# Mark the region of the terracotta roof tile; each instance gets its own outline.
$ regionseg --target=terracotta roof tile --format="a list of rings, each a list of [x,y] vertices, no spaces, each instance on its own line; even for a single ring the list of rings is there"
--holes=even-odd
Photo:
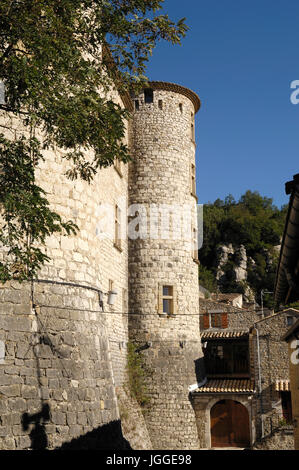
[[[290,391],[290,381],[288,380],[276,380],[275,389],[277,391]]]
[[[201,339],[203,340],[210,339],[216,339],[220,338],[221,339],[240,338],[246,336],[248,336],[248,331],[244,330],[240,331],[234,330],[235,331],[229,330],[231,331],[225,330],[220,330],[216,331],[203,331],[201,335]]]
[[[193,393],[254,393],[255,391],[254,385],[254,381],[249,379],[218,379],[216,380],[212,379],[207,381],[205,385],[195,390]]]

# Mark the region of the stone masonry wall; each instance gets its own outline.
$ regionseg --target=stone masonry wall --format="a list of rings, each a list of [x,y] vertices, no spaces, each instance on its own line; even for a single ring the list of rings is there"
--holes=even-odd
[[[116,422],[119,418],[110,352],[107,322],[104,314],[100,312],[96,314],[89,312],[86,306],[92,311],[97,309],[97,295],[84,289],[40,284],[33,286],[33,300],[36,307],[32,308],[32,289],[30,284],[23,285],[14,282],[0,288],[1,307],[0,324],[0,339],[5,343],[6,351],[4,360],[0,367],[0,449],[54,448],[85,434],[110,422]]]
[[[36,311],[32,311],[31,286],[12,282],[0,288],[0,336],[5,348],[5,360],[0,365],[0,435],[2,448],[27,448],[33,445],[29,435],[32,430],[32,424],[24,430],[21,422],[26,412],[30,415],[40,412],[47,403],[50,409],[50,419],[46,421],[44,438],[50,448],[114,422],[119,418],[114,387],[124,382],[126,363],[126,346],[128,339],[128,247],[126,232],[122,233],[121,248],[114,245],[114,217],[116,204],[121,208],[123,229],[126,222],[126,213],[128,201],[128,165],[121,165],[121,175],[113,166],[101,169],[91,184],[79,180],[73,181],[66,178],[65,171],[69,167],[60,149],[44,151],[45,160],[36,169],[37,182],[46,192],[52,209],[57,211],[65,220],[72,220],[80,227],[77,236],[50,236],[46,242],[46,253],[52,260],[43,267],[38,276],[40,282],[33,285],[34,303],[38,306]],[[9,115],[1,114],[0,118],[9,130],[6,135],[12,138],[23,130],[19,123]],[[112,307],[107,304],[107,294],[111,286],[118,292],[115,303]],[[103,311],[99,304],[99,290],[104,293]],[[102,235],[108,228],[109,236]],[[122,105],[119,96],[114,99]],[[38,345],[34,341],[47,341]]]
[[[288,351],[287,344],[281,340],[283,334],[287,331],[286,314],[280,313],[265,318],[256,324],[259,333],[260,353],[262,388],[262,396],[257,405],[257,414],[264,413],[264,436],[271,435],[273,431],[280,427],[283,419],[282,412],[280,394],[275,390],[276,380],[289,380]],[[258,436],[261,432],[261,429],[258,429]],[[256,365],[257,363],[257,355],[256,357]]]
[[[237,308],[223,302],[218,302],[200,299],[200,308],[201,316],[207,313],[220,312],[227,312],[227,324],[228,330],[250,330],[249,341],[250,365],[250,374],[255,383],[256,392],[250,404],[251,412],[251,423],[254,433],[252,433],[253,443],[257,440],[257,448],[271,449],[290,448],[294,445],[292,431],[281,429],[283,421],[280,393],[275,390],[276,380],[288,381],[289,377],[288,356],[288,348],[281,338],[287,330],[286,316],[287,312],[268,316],[262,319],[255,311]],[[258,345],[259,341],[260,357],[261,393],[259,395],[259,376]],[[196,409],[204,409],[204,398],[199,397]],[[199,425],[201,436],[203,432],[202,425]],[[281,444],[277,444],[281,436]],[[260,440],[263,432],[264,438]]]
[[[194,412],[190,401],[188,388],[202,379],[202,353],[199,333],[198,300],[198,267],[193,259],[190,240],[190,235],[178,236],[180,225],[170,216],[169,232],[164,238],[158,230],[156,237],[149,233],[150,224],[156,228],[169,223],[157,216],[159,207],[174,205],[181,208],[185,205],[191,208],[189,226],[197,227],[196,212],[196,199],[191,193],[191,181],[190,176],[191,164],[195,164],[195,145],[191,138],[191,113],[195,113],[193,103],[185,96],[170,90],[154,89],[153,103],[145,103],[143,94],[137,97],[140,104],[133,117],[133,128],[134,158],[130,168],[129,182],[130,204],[143,205],[136,210],[148,218],[143,227],[147,234],[129,242],[130,307],[129,330],[131,339],[141,347],[148,343],[149,347],[142,352],[150,373],[147,379],[147,388],[150,401],[150,408],[145,417],[154,449],[191,449],[198,448],[198,438]],[[162,285],[173,287],[174,305],[174,314],[170,316],[163,314],[161,294]]]
[[[292,399],[292,407],[294,423],[294,442],[295,450],[299,450],[299,370],[298,355],[294,346],[293,342],[298,340],[291,336],[288,343],[289,353],[289,364],[290,376]],[[294,352],[295,354],[295,362],[294,359]]]

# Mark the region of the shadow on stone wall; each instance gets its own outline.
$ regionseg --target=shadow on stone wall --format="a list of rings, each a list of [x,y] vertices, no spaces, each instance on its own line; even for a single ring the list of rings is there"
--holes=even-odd
[[[194,361],[195,373],[197,383],[199,383],[203,381],[206,376],[205,366],[204,357],[200,357]]]
[[[31,415],[25,412],[22,416],[22,427],[24,431],[28,431],[30,424],[33,424],[33,427],[29,435],[31,442],[31,449],[36,450],[45,450],[48,446],[48,440],[47,435],[45,429],[45,423],[50,420],[50,408],[48,404],[43,404],[41,412]]]
[[[89,432],[64,444],[60,447],[54,450],[132,450],[132,449],[129,443],[124,437],[122,431],[121,424],[121,420],[112,421]]]
[[[132,450],[132,449],[128,441],[123,436],[121,425],[121,421],[117,420],[101,426],[81,436],[63,444],[54,450]],[[27,432],[32,424],[32,428],[29,435],[31,442],[30,448],[33,450],[46,450],[48,447],[48,439],[45,427],[45,425],[50,419],[50,407],[47,403],[42,405],[41,411],[31,415],[25,412],[22,416],[22,429]]]

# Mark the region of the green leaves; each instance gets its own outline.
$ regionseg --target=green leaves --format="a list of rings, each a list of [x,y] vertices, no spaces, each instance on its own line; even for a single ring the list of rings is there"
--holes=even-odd
[[[203,246],[199,253],[199,259],[203,266],[215,274],[217,246],[225,244],[231,244],[236,248],[244,245],[248,259],[247,278],[248,283],[258,295],[263,288],[272,292],[274,282],[277,259],[277,251],[273,247],[280,244],[285,222],[286,208],[278,209],[270,198],[263,197],[257,192],[248,191],[237,201],[230,195],[224,201],[217,199],[214,204],[208,204],[204,206],[204,235]],[[227,290],[239,292],[240,286],[234,279],[230,280],[229,276],[234,266],[234,260],[230,259],[222,269],[227,273]],[[208,274],[202,269],[201,275],[205,281]]]
[[[45,193],[36,185],[34,168],[43,157],[43,150],[59,147],[70,164],[66,174],[71,179],[81,178],[90,182],[99,169],[111,165],[116,158],[124,162],[130,160],[130,152],[125,143],[125,125],[130,113],[114,103],[111,94],[112,90],[125,93],[146,83],[145,70],[148,59],[157,42],[162,39],[178,44],[187,30],[183,19],[174,24],[166,15],[157,15],[163,4],[161,0],[0,0],[0,80],[5,83],[5,104],[0,104],[0,108],[19,120],[19,128],[24,130],[23,138],[20,134],[10,141],[0,136],[0,163],[2,170],[0,182],[0,242],[7,250],[5,259],[0,265],[0,279],[4,281],[16,275],[20,280],[30,278],[48,258],[42,251],[47,236],[57,232],[74,233],[76,227],[70,222],[63,222],[59,215],[51,210]],[[36,140],[27,136],[42,134],[44,139]]]
[[[4,282],[13,278],[20,280],[31,279],[37,272],[44,262],[49,260],[40,247],[46,243],[46,237],[55,233],[72,234],[76,233],[77,228],[71,221],[63,222],[60,216],[49,208],[49,204],[42,189],[36,185],[34,169],[42,158],[38,141],[33,138],[26,140],[24,136],[12,142],[4,138],[3,134],[0,134],[0,241],[1,251],[6,253],[0,265],[0,281]]]

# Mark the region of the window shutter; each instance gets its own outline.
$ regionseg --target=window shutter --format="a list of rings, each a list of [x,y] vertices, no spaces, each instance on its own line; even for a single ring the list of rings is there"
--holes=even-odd
[[[177,290],[175,285],[173,285],[173,314],[176,315],[178,310],[177,294]]]
[[[203,329],[208,329],[209,327],[209,314],[207,313],[206,312],[203,316]]]
[[[228,313],[226,312],[224,313],[222,313],[222,328],[224,329],[228,328]]]

